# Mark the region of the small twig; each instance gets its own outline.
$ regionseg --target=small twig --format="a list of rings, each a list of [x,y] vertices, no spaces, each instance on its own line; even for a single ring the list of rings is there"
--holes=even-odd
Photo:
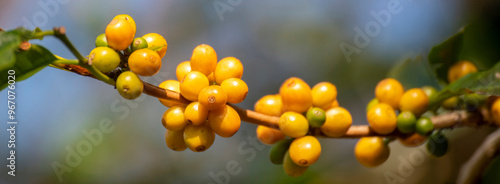
[[[487,167],[490,162],[500,153],[500,128],[499,128],[488,136],[483,142],[476,150],[469,160],[463,165],[460,171],[457,183],[464,184],[480,183],[480,179],[484,171]]]

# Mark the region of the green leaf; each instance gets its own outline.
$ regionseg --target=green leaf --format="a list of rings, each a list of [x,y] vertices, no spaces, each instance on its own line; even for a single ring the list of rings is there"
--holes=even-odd
[[[405,89],[415,88],[416,87],[429,86],[439,87],[435,79],[432,75],[433,74],[428,67],[427,63],[424,58],[420,54],[414,58],[407,58],[399,61],[392,67],[387,76],[393,78],[397,80],[403,84]]]
[[[154,51],[155,51],[155,52],[160,50],[164,47],[168,45],[161,45],[159,46],[155,46],[147,48]]]
[[[454,63],[458,62],[458,56],[461,50],[462,46],[463,35],[463,31],[461,31],[444,42],[432,48],[430,54],[429,52],[428,60],[431,67],[434,71],[439,81],[443,83],[447,83],[447,74],[448,70]]]
[[[500,62],[496,62],[498,63],[492,68],[488,70],[480,72],[472,73],[465,76],[452,83],[432,98],[430,100],[430,109],[434,110],[438,108],[443,101],[450,97],[464,94],[472,92],[484,95],[500,95]]]
[[[43,36],[39,37],[35,34],[42,31],[38,28],[33,31],[28,30],[21,27],[16,29],[4,32],[0,32],[0,70],[4,70],[5,68],[9,68],[13,66],[15,62],[15,56],[14,52],[16,52],[22,42],[27,40],[37,38],[42,40]]]
[[[448,70],[453,64],[462,60],[467,60],[472,62],[477,66],[479,70],[487,70],[496,64],[500,59],[500,52],[497,51],[500,47],[500,38],[498,35],[500,32],[500,21],[493,17],[489,16],[486,16],[473,21],[462,30],[441,44],[433,47],[428,57],[429,63],[435,73],[438,80],[444,84],[448,82],[447,76]]]
[[[0,90],[2,90],[8,86],[8,70],[15,70],[15,76],[16,82],[18,82],[28,78],[42,69],[57,59],[50,51],[43,47],[38,45],[33,44],[29,50],[25,51],[14,51],[15,62],[14,66],[5,68],[0,68]]]

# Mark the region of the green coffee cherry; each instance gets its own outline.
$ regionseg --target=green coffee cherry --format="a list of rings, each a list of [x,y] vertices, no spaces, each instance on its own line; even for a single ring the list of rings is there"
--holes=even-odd
[[[108,47],[95,47],[90,53],[88,57],[89,59],[89,63],[102,72],[108,72],[112,71],[118,67],[120,63],[120,57],[118,53],[114,50]]]
[[[96,37],[95,44],[96,47],[108,47],[107,39],[106,38],[105,33],[104,33],[102,34],[101,34]]]
[[[405,134],[414,132],[416,127],[416,122],[417,120],[414,114],[410,111],[402,111],[397,117],[397,127],[400,132],[405,133]]]
[[[379,100],[377,98],[373,98],[367,105],[366,110],[368,112],[370,108],[378,104],[379,102]]]
[[[134,73],[130,71],[126,71],[126,72],[121,73],[117,79],[116,84],[116,88],[121,96],[126,99],[132,100],[138,97],[142,94],[143,88],[143,84],[139,77]]]
[[[441,104],[443,108],[453,110],[453,109],[457,109],[459,106],[459,97],[457,96],[453,96],[455,97],[451,97],[447,99]]]
[[[278,165],[284,164],[283,163],[285,155],[288,150],[291,143],[293,139],[284,139],[275,143],[271,148],[269,156],[272,163]]]
[[[140,37],[134,39],[130,46],[131,52],[133,52],[140,49],[148,48],[148,44],[146,40],[144,38]]]
[[[430,154],[437,157],[440,157],[445,155],[448,149],[448,141],[446,137],[440,132],[442,131],[435,131],[429,138],[427,143],[426,146],[427,149]]]
[[[482,105],[486,102],[487,97],[486,96],[475,93],[470,93],[472,94],[468,94],[464,95],[464,100],[467,110],[472,111],[476,110]]]
[[[304,174],[305,172],[308,168],[308,166],[302,166],[295,164],[289,155],[289,152],[287,151],[284,157],[283,165],[285,173],[290,176],[294,177],[298,177]]]
[[[425,135],[424,136],[430,133],[434,128],[432,121],[427,117],[422,117],[418,119],[416,123],[416,132],[421,135]]]
[[[437,89],[431,86],[425,86],[421,88],[424,92],[429,98],[429,99],[434,95],[438,93]]]
[[[318,128],[320,127],[325,123],[326,119],[326,114],[324,110],[320,108],[316,107],[313,107],[308,110],[306,114],[306,117],[311,127],[314,127]]]

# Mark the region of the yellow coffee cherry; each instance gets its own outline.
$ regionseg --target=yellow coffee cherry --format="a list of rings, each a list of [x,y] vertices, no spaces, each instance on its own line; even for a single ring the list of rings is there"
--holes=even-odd
[[[187,124],[185,120],[184,113],[185,107],[183,106],[174,106],[165,111],[165,112],[162,117],[162,123],[165,128],[169,130],[175,131],[179,131],[183,129]]]
[[[272,128],[267,127],[265,126],[259,125],[256,130],[256,134],[258,139],[262,142],[266,144],[273,144],[285,138],[285,135],[279,130]]]
[[[322,82],[318,83],[314,86],[313,87],[311,91],[312,94],[313,106],[325,109],[329,108],[336,99],[337,97],[337,91],[336,86],[329,82]]]
[[[286,174],[293,177],[298,177],[304,174],[308,168],[310,166],[301,166],[294,163],[290,156],[289,151],[286,152],[283,163],[283,167]]]
[[[225,80],[231,78],[241,78],[243,74],[243,66],[241,62],[237,58],[233,57],[226,57],[219,61],[216,66],[214,74],[215,81],[219,84],[220,84]]]
[[[136,24],[134,20],[130,15],[125,14],[121,14],[116,16],[115,15],[114,19],[117,18],[123,19],[129,22],[133,29],[133,32],[135,36],[136,30]]]
[[[278,93],[274,95],[267,95],[261,98],[255,103],[254,108],[256,112],[272,116],[280,116],[283,112],[283,106],[282,102],[281,97]]]
[[[282,100],[284,111],[293,111],[298,113],[302,113],[307,111],[312,105],[312,100],[311,89],[308,84],[301,79],[296,77],[291,77],[282,84],[280,88],[280,93]]]
[[[215,110],[219,109],[224,108],[227,102],[228,96],[226,92],[221,86],[215,85],[211,85],[201,90],[198,97],[198,102],[199,100],[200,104],[204,106],[210,110]]]
[[[202,152],[210,148],[214,142],[215,138],[215,134],[213,130],[206,124],[203,124],[199,125],[187,125],[185,129],[184,130],[184,141],[189,149],[195,152]]]
[[[337,100],[335,100],[325,109],[323,110],[328,110],[335,107],[340,107],[340,106]]]
[[[190,61],[189,63],[189,61],[185,61],[178,64],[178,65],[176,69],[176,76],[179,81],[183,81],[181,80],[184,79],[185,75],[191,71]]]
[[[385,144],[383,138],[379,137],[362,137],[357,143],[355,147],[355,156],[358,161],[363,165],[367,167],[375,167],[383,163],[388,159],[390,152],[390,150],[387,144]]]
[[[378,83],[375,90],[375,95],[377,99],[378,99],[380,103],[385,103],[389,105],[394,109],[398,109],[400,99],[404,93],[404,89],[400,82],[394,79],[390,78],[386,78]]]
[[[370,108],[367,113],[367,118],[368,122],[373,130],[378,133],[381,134],[388,134],[392,132],[396,129],[397,123],[397,118],[394,110],[390,105],[383,103],[379,103]]]
[[[198,71],[202,73],[206,76],[207,76],[213,72],[214,72],[217,64],[217,55],[214,49],[210,46],[205,44],[201,44],[196,47],[193,51],[190,62],[192,72],[193,71]]]
[[[144,76],[151,76],[159,72],[161,68],[162,64],[160,56],[155,52],[149,49],[140,49],[135,51],[129,56],[128,60],[128,64],[131,71],[139,75]]]
[[[131,44],[134,38],[135,34],[134,28],[133,27],[127,20],[120,18],[114,18],[107,26],[105,31],[106,39],[108,43],[108,46],[115,50],[119,51],[124,50]]]
[[[166,92],[168,90],[176,92],[180,92],[179,85],[180,87],[180,82],[175,80],[166,80],[159,84],[159,87],[165,89]],[[161,103],[167,107],[171,107],[183,104],[175,100],[168,100],[159,98],[159,100]]]
[[[301,114],[294,112],[290,111],[282,114],[279,121],[279,127],[282,132],[286,135],[295,138],[301,137],[306,135],[308,131],[309,127],[309,125],[307,119]]]
[[[191,102],[185,109],[184,113],[185,119],[186,120],[188,124],[197,125],[203,124],[203,123],[207,121],[208,117],[209,110],[198,102]]]
[[[242,80],[238,78],[230,78],[225,80],[219,85],[226,91],[227,95],[227,101],[230,103],[239,103],[243,101],[246,97],[248,93],[248,87],[246,83]]]
[[[468,74],[471,73],[477,72],[477,68],[472,62],[464,60],[456,63],[449,68],[448,73],[448,81],[451,83]]]
[[[203,74],[197,71],[192,71],[187,74],[181,82],[180,85],[180,91],[182,96],[188,100],[192,101],[196,101],[198,100],[198,96],[201,90],[209,86],[209,82],[206,76]]]
[[[167,42],[164,37],[157,33],[149,33],[141,37],[146,40],[146,41],[148,45],[148,48],[163,46],[161,49],[156,51],[160,58],[163,58],[167,50],[168,46]]]
[[[400,101],[399,107],[401,111],[409,111],[413,113],[417,117],[421,115],[427,111],[429,103],[429,98],[421,88],[414,88],[405,92],[401,98]]]
[[[295,164],[302,166],[309,166],[315,163],[318,159],[321,153],[321,147],[320,143],[315,136],[305,136],[296,139],[292,142],[289,148],[289,153],[292,160]]]
[[[494,102],[491,107],[491,113],[493,121],[497,126],[500,126],[500,98],[497,98]]]
[[[209,83],[212,84],[216,84],[214,76],[214,75],[213,71],[211,74],[206,77],[209,79]]]
[[[186,149],[187,147],[184,141],[183,134],[184,131],[183,130],[177,131],[172,131],[167,129],[165,135],[165,139],[167,146],[171,149],[175,151],[182,151]]]
[[[214,111],[210,111],[208,117],[208,123],[213,130],[216,134],[222,137],[232,137],[239,129],[241,124],[241,120],[239,115],[236,110],[235,110],[231,107],[227,105],[224,108],[215,110]]]
[[[350,127],[352,123],[352,117],[348,110],[344,108],[340,107],[335,107],[326,111],[326,120],[324,124],[320,127],[321,132],[330,137],[339,137],[343,135],[347,132]]]

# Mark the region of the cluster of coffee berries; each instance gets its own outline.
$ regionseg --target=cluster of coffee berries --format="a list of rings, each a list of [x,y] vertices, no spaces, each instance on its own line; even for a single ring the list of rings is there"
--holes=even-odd
[[[105,74],[109,74],[112,72],[121,72],[116,80],[116,88],[121,96],[127,99],[134,99],[141,95],[143,88],[143,84],[138,75],[143,76],[151,76],[159,72],[162,65],[162,59],[167,50],[167,43],[164,37],[156,33],[148,33],[141,37],[134,38],[136,33],[136,24],[132,17],[125,14],[115,16],[107,26],[105,32],[97,37],[95,41],[96,48],[92,50],[88,56],[88,64],[95,67],[96,69]]]
[[[301,176],[307,169],[311,165],[317,161],[321,153],[321,147],[320,143],[316,137],[310,134],[310,130],[315,128],[320,130],[324,134],[331,137],[340,137],[346,133],[352,123],[352,118],[350,112],[338,105],[337,98],[337,91],[336,86],[329,82],[321,82],[317,84],[311,89],[308,84],[299,78],[292,77],[284,81],[279,90],[279,94],[267,95],[258,100],[255,105],[254,110],[260,113],[273,116],[279,116],[279,130],[263,126],[258,126],[256,130],[257,136],[260,141],[267,144],[274,144],[270,152],[270,158],[271,162],[278,165],[283,164],[284,170],[288,175],[296,177]]]
[[[418,146],[426,142],[428,136],[430,136],[427,142],[427,146],[430,153],[438,157],[442,156],[446,153],[447,147],[447,141],[441,131],[434,131],[434,125],[430,118],[422,115],[428,110],[429,102],[429,98],[438,92],[435,88],[428,86],[420,88],[413,88],[405,91],[401,83],[393,78],[386,78],[379,82],[375,89],[375,98],[368,103],[367,108],[367,120],[372,130],[379,134],[385,135],[397,131],[405,135],[398,140],[403,144],[411,147]],[[388,146],[392,139],[386,139],[379,137],[364,137],[359,140],[355,148],[355,155],[358,161],[363,165],[367,167],[375,167],[385,162],[389,156],[390,150]]]
[[[226,103],[240,103],[245,99],[248,92],[248,86],[241,78],[243,74],[243,65],[236,57],[227,57],[218,61],[215,50],[209,45],[203,44],[196,47],[193,51],[190,61],[181,62],[176,69],[177,80],[167,80],[158,85],[162,88],[180,93],[186,99],[191,102],[188,104],[183,104],[179,102],[170,100],[160,99],[161,103],[169,108],[164,114],[162,118],[162,124],[167,129],[165,137],[167,145],[170,149],[177,151],[182,151],[188,148],[193,151],[200,152],[207,150],[213,143],[215,138],[215,134],[225,138],[232,137],[240,128],[241,120],[239,115],[236,110]]]

